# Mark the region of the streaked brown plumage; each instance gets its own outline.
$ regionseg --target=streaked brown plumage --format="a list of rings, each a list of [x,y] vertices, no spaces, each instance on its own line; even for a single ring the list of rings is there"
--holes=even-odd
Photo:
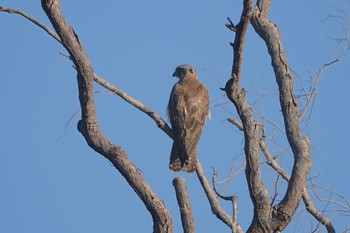
[[[174,171],[194,172],[196,168],[197,156],[197,144],[199,140],[206,117],[209,112],[209,101],[208,92],[204,85],[199,82],[194,68],[188,65],[182,65],[177,67],[173,75],[174,76],[179,78],[179,80],[172,89],[168,105],[168,115],[172,126],[173,134],[173,143],[170,158],[169,168]]]

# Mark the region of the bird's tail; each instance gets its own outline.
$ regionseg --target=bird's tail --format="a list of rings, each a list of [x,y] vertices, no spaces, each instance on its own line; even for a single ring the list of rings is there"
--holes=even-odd
[[[190,173],[194,172],[196,170],[197,158],[197,148],[196,148],[190,152],[192,154],[188,154],[187,151],[183,150],[181,146],[180,146],[175,142],[174,141],[172,148],[170,158],[169,169],[173,171],[184,171]]]
[[[174,141],[172,146],[170,158],[169,169],[173,171],[181,171],[182,167],[182,163],[180,157],[182,149],[178,146],[178,144]]]
[[[196,148],[188,155],[184,157],[187,158],[183,161],[183,165],[182,170],[186,172],[191,173],[195,171],[196,170],[197,158],[197,148]]]

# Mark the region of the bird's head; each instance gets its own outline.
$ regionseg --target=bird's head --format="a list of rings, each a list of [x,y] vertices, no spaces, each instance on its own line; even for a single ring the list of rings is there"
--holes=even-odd
[[[178,66],[173,74],[173,77],[178,77],[180,80],[186,77],[196,77],[196,70],[192,67],[189,65],[181,65],[179,66]]]

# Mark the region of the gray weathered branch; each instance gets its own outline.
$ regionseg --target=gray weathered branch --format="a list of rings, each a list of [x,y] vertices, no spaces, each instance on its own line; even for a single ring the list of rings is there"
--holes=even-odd
[[[165,120],[164,120],[154,111],[140,102],[136,100],[119,88],[111,84],[98,75],[94,73],[94,81],[117,95],[123,99],[127,102],[146,114],[154,120],[158,127],[162,130],[172,139],[172,133],[171,129],[168,125]],[[47,32],[47,33],[61,44],[63,44],[59,36],[47,26],[25,12],[18,9],[11,8],[0,6],[0,11],[9,13],[18,14],[29,20]]]
[[[81,110],[81,119],[78,124],[78,128],[86,140],[90,147],[108,159],[124,177],[140,198],[152,216],[153,220],[153,232],[161,233],[172,232],[172,221],[169,212],[161,201],[152,190],[140,174],[138,170],[132,162],[128,158],[122,147],[116,146],[106,139],[101,132],[96,117],[96,113],[93,92],[93,88],[94,72],[74,30],[67,23],[64,18],[60,9],[58,0],[41,0],[42,6],[50,21],[61,40],[62,44],[67,50],[77,70],[77,76],[79,95]]]
[[[326,227],[328,233],[335,233],[335,230],[330,220],[316,209],[312,202],[308,192],[307,191],[305,187],[303,190],[302,197],[306,210],[318,221],[323,225]],[[260,147],[267,161],[267,164],[271,166],[282,178],[289,182],[290,178],[290,177],[279,165],[266,147],[265,138],[263,137],[260,141]]]
[[[326,227],[328,233],[335,233],[335,230],[330,220],[316,209],[312,202],[310,197],[306,189],[305,187],[302,196],[303,201],[307,211],[318,221],[323,225]],[[289,182],[290,178],[290,177],[279,165],[273,157],[267,147],[265,141],[266,139],[264,135],[260,140],[260,148],[264,155],[267,161],[267,164],[273,168],[280,176],[288,182]],[[229,118],[228,121],[235,125],[239,130],[243,131],[243,126],[233,118]]]
[[[271,231],[282,231],[288,225],[300,202],[304,189],[307,175],[311,167],[310,145],[308,138],[304,137],[299,126],[298,107],[295,99],[293,87],[293,78],[289,68],[282,44],[279,31],[276,25],[268,19],[268,12],[270,5],[270,0],[258,0],[253,13],[251,20],[252,25],[257,33],[265,42],[271,58],[271,62],[279,89],[280,103],[284,121],[287,138],[294,155],[294,163],[292,172],[285,195],[280,203],[274,207],[271,223],[269,227]]]
[[[238,114],[242,123],[245,141],[244,147],[246,158],[246,168],[245,172],[249,191],[254,207],[254,217],[248,231],[249,232],[263,231],[270,232],[269,226],[271,213],[268,190],[262,181],[260,171],[259,145],[260,133],[263,127],[260,123],[253,119],[253,112],[248,103],[245,97],[245,90],[240,87],[240,77],[243,58],[243,48],[246,31],[249,24],[252,13],[252,0],[245,0],[243,4],[243,9],[240,21],[235,27],[237,30],[235,34],[234,43],[232,43],[233,49],[233,62],[231,74],[231,78],[227,82],[224,89],[228,97],[235,106]]]
[[[232,227],[232,220],[231,216],[226,213],[221,207],[219,203],[218,199],[212,189],[205,175],[199,160],[197,160],[196,173],[199,180],[203,188],[211,207],[212,212],[216,215],[216,217],[226,224],[227,226]]]
[[[237,204],[238,196],[233,195],[229,196],[225,196],[218,192],[216,187],[217,181],[216,183],[215,179],[217,176],[217,171],[214,170],[214,172],[212,178],[213,188],[216,195],[222,199],[227,201],[231,201],[232,203],[233,210],[232,215],[232,223],[231,225],[232,233],[236,233],[241,232],[238,228],[239,226],[237,222],[237,212],[238,214]]]
[[[184,232],[185,233],[193,233],[195,232],[194,223],[192,215],[192,211],[189,198],[187,189],[184,178],[180,177],[177,177],[173,179],[173,186],[175,187],[176,195],[180,212],[182,224]]]

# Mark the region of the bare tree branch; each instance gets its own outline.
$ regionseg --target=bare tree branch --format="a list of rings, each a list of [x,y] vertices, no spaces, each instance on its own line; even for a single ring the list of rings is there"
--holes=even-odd
[[[239,130],[243,131],[243,127],[241,123],[239,123],[236,119],[232,118],[228,118],[228,121],[237,127]]]
[[[339,194],[333,190],[331,190],[316,184],[311,180],[311,183],[312,191],[315,195],[318,200],[322,202],[331,203],[340,207],[344,209],[345,211],[350,212],[350,204],[348,200],[343,196]],[[329,193],[339,198],[344,202],[347,204],[342,204],[341,202],[330,199],[325,199],[321,197],[320,196],[316,190],[315,187],[316,187],[319,189]]]
[[[234,196],[224,196],[220,193],[217,191],[216,187],[216,183],[215,179],[217,176],[217,171],[214,170],[212,178],[213,187],[214,191],[218,197],[219,197],[224,200],[231,201],[232,203],[233,210],[232,217],[232,223],[231,230],[232,228],[232,233],[237,233],[237,225],[238,227],[237,218],[237,204],[238,196],[232,195]]]
[[[219,219],[232,229],[232,222],[233,220],[230,215],[227,214],[221,207],[219,203],[218,199],[215,195],[215,194],[211,188],[209,183],[207,179],[206,178],[199,160],[197,160],[196,173],[203,188],[211,207],[213,214],[215,214],[218,219]],[[239,225],[237,225],[237,230],[239,230],[239,232],[243,232]]]
[[[323,225],[326,227],[328,233],[334,233],[335,231],[330,220],[318,211],[317,210],[314,206],[308,193],[306,189],[305,188],[303,189],[302,198],[304,203],[307,211],[318,221]],[[260,147],[264,155],[267,160],[267,164],[271,166],[282,178],[289,182],[290,178],[290,176],[280,167],[267,148],[265,142],[265,137],[263,137],[260,141]]]
[[[226,189],[227,189],[228,186],[230,181],[235,177],[245,168],[246,164],[245,160],[242,164],[241,162],[239,169],[233,173],[233,168],[234,170],[233,165],[230,169],[229,176],[224,179],[220,181],[219,181],[214,182],[218,185],[219,184],[226,183],[225,187],[222,192]]]
[[[195,232],[194,223],[192,215],[192,211],[188,195],[187,187],[186,187],[184,178],[180,177],[177,177],[173,179],[173,185],[175,188],[177,201],[179,206],[182,224],[184,231],[184,233],[193,233]]]
[[[262,181],[260,171],[259,146],[259,134],[263,128],[261,124],[253,119],[253,112],[248,103],[245,97],[245,90],[240,88],[240,76],[243,57],[243,49],[245,34],[252,15],[252,0],[245,0],[243,3],[243,8],[240,21],[236,26],[237,32],[236,30],[233,46],[233,62],[231,74],[231,79],[228,80],[225,86],[224,90],[230,100],[235,106],[242,123],[245,141],[244,147],[246,158],[246,177],[250,194],[254,207],[254,216],[248,232],[263,231],[268,232],[272,232],[269,226],[271,211],[268,191]]]
[[[58,35],[45,25],[44,24],[37,20],[33,17],[29,15],[25,12],[18,9],[9,8],[2,6],[0,6],[0,11],[6,12],[12,14],[18,14],[24,17],[32,22],[43,29],[51,36],[60,43],[61,43],[61,41]]]
[[[275,190],[275,193],[272,199],[271,204],[271,206],[272,204],[273,206],[276,199],[278,195],[279,197],[278,186],[278,181],[280,176],[279,174],[276,178],[274,190]]]
[[[307,211],[324,226],[326,227],[328,233],[334,233],[336,232],[330,220],[318,211],[316,209],[312,202],[310,197],[308,193],[304,187],[303,195],[302,197]]]
[[[94,74],[93,80],[105,88],[111,91],[123,99],[127,102],[143,112],[153,119],[156,123],[158,127],[162,130],[172,139],[172,133],[171,129],[168,125],[165,120],[164,120],[154,111],[140,102],[136,100],[119,88],[111,84],[96,74]],[[47,33],[61,44],[63,45],[60,37],[47,26],[25,12],[17,9],[9,8],[0,5],[0,11],[18,14],[24,17],[32,22],[36,25],[45,30]],[[71,56],[64,56],[69,58]]]
[[[335,232],[330,220],[316,210],[305,187],[306,178],[311,166],[309,138],[303,137],[299,125],[315,95],[319,78],[325,67],[339,60],[338,59],[326,64],[320,69],[314,86],[307,97],[306,104],[299,114],[296,99],[293,88],[293,77],[289,69],[282,45],[278,29],[267,17],[270,4],[270,0],[258,0],[253,13],[252,10],[253,0],[244,0],[240,22],[236,25],[228,18],[227,28],[236,34],[232,44],[234,57],[232,65],[231,76],[223,89],[235,107],[242,123],[230,117],[229,121],[244,132],[246,161],[246,175],[249,191],[254,207],[254,216],[248,232],[278,232],[284,229],[291,219],[302,197],[308,212],[312,214],[318,221],[326,227],[329,233]],[[77,72],[77,76],[81,109],[81,119],[78,124],[78,128],[86,140],[89,146],[109,160],[124,177],[140,198],[152,216],[154,232],[172,232],[172,220],[165,206],[148,185],[141,175],[136,167],[128,158],[122,147],[114,145],[102,135],[97,121],[93,93],[93,81],[111,91],[153,119],[159,128],[172,138],[172,131],[165,121],[154,111],[133,98],[120,89],[114,86],[95,74],[74,30],[66,22],[60,10],[59,0],[42,0],[42,6],[57,33],[23,11],[0,6],[0,11],[18,14],[29,20],[44,30],[66,48]],[[265,40],[272,62],[279,90],[280,102],[284,120],[287,138],[294,155],[294,164],[291,176],[282,169],[266,148],[264,135],[260,139],[260,134],[263,130],[263,126],[253,119],[253,113],[245,96],[245,90],[240,87],[241,70],[243,58],[243,49],[245,34],[250,21],[258,34]],[[202,186],[208,199],[212,210],[215,215],[235,232],[244,232],[236,222],[237,210],[237,196],[226,197],[217,192],[215,180],[216,172],[213,176],[213,191],[203,172],[200,162],[198,160],[196,172]],[[269,194],[261,179],[260,170],[259,147],[265,156],[269,165],[274,168],[281,177],[288,181],[288,188],[282,201],[278,204],[272,207],[269,202]],[[178,200],[184,229],[185,232],[194,232],[194,227],[188,195],[184,180],[176,177],[173,182]],[[233,217],[229,216],[220,206],[215,193],[222,199],[233,201]],[[316,198],[342,206],[339,202],[321,199],[314,189]],[[348,47],[349,41],[348,36],[345,41]],[[350,31],[346,26],[347,33]],[[331,189],[330,193],[335,194]]]
[[[275,220],[271,226],[273,230],[283,230],[290,221],[298,206],[304,190],[307,175],[311,167],[310,147],[308,138],[304,137],[301,132],[299,125],[298,108],[294,95],[293,84],[293,78],[288,66],[287,60],[285,56],[279,32],[277,26],[268,19],[268,12],[270,5],[270,0],[258,0],[256,7],[255,6],[251,22],[258,35],[265,41],[268,51],[271,57],[272,64],[279,89],[280,103],[284,120],[287,138],[294,155],[294,163],[292,173],[287,190],[281,202],[275,207],[273,216]]]
[[[73,28],[67,24],[61,12],[58,0],[41,0],[42,7],[47,15],[60,38],[64,47],[66,48],[77,70],[77,77],[79,93],[79,97],[81,108],[81,119],[78,124],[78,128],[86,140],[90,147],[108,159],[124,177],[143,202],[153,218],[153,232],[161,233],[172,232],[172,221],[169,212],[161,201],[152,190],[140,174],[134,164],[128,160],[123,148],[114,145],[102,135],[96,118],[96,113],[93,92],[93,84],[94,72]]]
[[[304,188],[302,196],[306,209],[313,217],[323,225],[326,227],[328,233],[335,233],[335,230],[330,220],[318,211],[317,210],[314,206],[308,193],[306,189]],[[266,138],[263,134],[263,136],[260,140],[260,145],[259,143],[260,148],[264,155],[267,161],[267,164],[271,166],[282,178],[289,182],[290,178],[290,176],[280,167],[267,148],[265,141]],[[229,118],[228,121],[235,125],[239,130],[243,131],[243,126],[233,118]]]
[[[316,75],[315,82],[314,80],[313,84],[311,88],[311,91],[307,94],[306,99],[306,103],[304,107],[299,114],[299,120],[301,121],[304,117],[307,111],[315,96],[318,83],[320,79],[321,75],[325,69],[327,67],[339,61],[339,59],[337,59],[323,65],[318,71]]]
[[[98,76],[98,75],[94,74],[94,81],[98,83],[102,86],[111,91],[119,96],[127,102],[143,112],[153,119],[156,123],[158,127],[162,130],[171,138],[172,138],[172,131],[171,129],[165,121],[154,111],[143,104],[139,101],[136,100],[120,89],[109,83],[105,80]]]

